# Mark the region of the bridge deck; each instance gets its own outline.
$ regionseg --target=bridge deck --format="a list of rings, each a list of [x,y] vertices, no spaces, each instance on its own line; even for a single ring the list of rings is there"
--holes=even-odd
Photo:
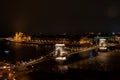
[[[22,66],[27,67],[27,66],[35,64],[40,63],[47,60],[49,58],[47,57],[55,53],[54,52],[54,51],[45,56],[38,58],[38,59],[27,62],[23,62],[23,64],[22,64],[18,67]],[[79,51],[68,54],[70,55],[83,52],[91,50],[98,48],[98,46],[93,46],[95,47],[92,47]],[[52,56],[52,58],[55,58],[55,56]]]

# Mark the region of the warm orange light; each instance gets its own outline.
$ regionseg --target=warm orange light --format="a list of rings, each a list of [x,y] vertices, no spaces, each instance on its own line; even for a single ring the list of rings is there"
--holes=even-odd
[[[21,41],[31,41],[31,36],[27,36],[25,35],[21,32],[17,32],[14,37],[13,39],[16,41],[20,42]]]

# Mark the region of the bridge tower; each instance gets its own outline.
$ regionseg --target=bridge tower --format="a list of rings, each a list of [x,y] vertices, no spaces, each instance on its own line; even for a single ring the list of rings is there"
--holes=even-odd
[[[55,56],[61,56],[65,51],[64,50],[65,44],[55,44]]]
[[[99,50],[107,50],[107,43],[106,39],[102,38],[104,39],[99,39]]]

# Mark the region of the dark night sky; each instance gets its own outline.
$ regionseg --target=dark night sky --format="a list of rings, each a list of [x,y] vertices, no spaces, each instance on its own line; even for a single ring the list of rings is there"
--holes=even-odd
[[[120,31],[120,6],[120,2],[113,0],[114,1],[108,0],[0,0],[0,32],[13,32],[20,31],[34,33],[40,32],[49,33],[64,33],[62,32],[75,33],[91,31],[108,31],[106,32],[113,31]]]

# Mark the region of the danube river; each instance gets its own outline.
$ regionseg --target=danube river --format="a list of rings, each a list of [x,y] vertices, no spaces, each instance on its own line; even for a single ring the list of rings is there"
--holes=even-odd
[[[30,70],[20,72],[15,74],[19,74],[18,75],[16,78],[16,80],[95,80],[110,79],[114,80],[120,77],[117,75],[119,74],[115,73],[120,71],[120,54],[119,50],[117,50],[109,52],[99,52],[99,53],[94,50],[93,50],[91,51],[84,52],[80,54],[81,58],[80,60],[76,61],[66,65],[59,65],[52,61],[44,61],[46,62],[36,64],[31,67],[30,65],[28,68]],[[54,45],[41,45],[29,44],[13,43],[6,41],[0,41],[0,60],[3,61],[8,62],[12,64],[16,64],[18,62],[28,61],[36,59],[48,54],[54,50]],[[79,47],[73,47],[73,46],[69,48],[71,48],[75,50],[82,49]]]

